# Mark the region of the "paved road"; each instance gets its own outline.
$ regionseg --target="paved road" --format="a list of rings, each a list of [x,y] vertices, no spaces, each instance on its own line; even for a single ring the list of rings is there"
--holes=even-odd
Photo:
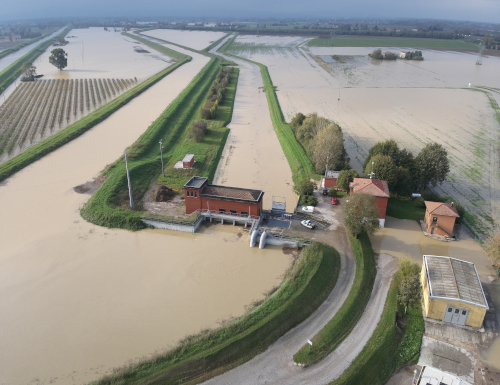
[[[335,287],[325,302],[304,322],[283,336],[267,350],[248,362],[222,375],[208,381],[204,384],[247,384],[251,385],[260,384],[326,384],[341,375],[363,348],[375,329],[382,313],[388,290],[394,274],[397,270],[398,264],[394,257],[386,255],[380,255],[378,263],[378,271],[375,281],[373,291],[367,306],[359,322],[349,336],[338,346],[336,350],[320,363],[306,368],[302,368],[294,365],[292,357],[308,339],[314,336],[337,312],[345,300],[351,288],[355,272],[355,263],[346,230],[343,226],[338,226],[336,230],[324,231],[318,230],[315,234],[315,238],[336,248],[341,258],[341,271]],[[249,63],[234,58],[227,58],[248,67]]]

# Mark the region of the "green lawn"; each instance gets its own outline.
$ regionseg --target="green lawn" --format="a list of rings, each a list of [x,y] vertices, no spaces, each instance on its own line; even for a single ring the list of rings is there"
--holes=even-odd
[[[187,337],[176,347],[169,351],[131,366],[126,366],[114,374],[92,383],[96,385],[135,384],[141,383],[154,384],[197,384],[242,364],[266,349],[281,336],[311,315],[328,296],[335,285],[340,269],[340,257],[333,248],[319,243],[315,243],[305,249],[286,274],[280,286],[276,291],[269,293],[263,302],[243,316],[218,329],[202,331],[199,335]]]
[[[359,320],[365,309],[367,303],[371,295],[376,274],[376,268],[373,250],[369,239],[367,235],[363,233],[357,239],[350,235],[349,237],[351,245],[356,261],[356,271],[354,281],[348,296],[339,310],[336,314],[325,326],[322,330],[311,339],[313,343],[312,348],[306,343],[294,356],[294,362],[311,365],[323,359],[329,354],[348,336]]]
[[[462,40],[442,39],[418,38],[396,37],[382,37],[350,36],[336,36],[331,39],[324,39],[318,38],[310,40],[307,46],[316,47],[395,47],[422,48],[461,49],[478,49],[477,45]]]
[[[399,219],[423,220],[425,215],[425,208],[418,208],[414,205],[413,201],[409,198],[401,197],[393,197],[389,198],[386,215],[392,217]]]

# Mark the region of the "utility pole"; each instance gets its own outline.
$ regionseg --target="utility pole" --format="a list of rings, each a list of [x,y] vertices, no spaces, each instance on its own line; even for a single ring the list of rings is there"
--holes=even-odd
[[[125,157],[126,169],[127,173],[128,185],[130,201],[130,206],[133,211],[134,208],[132,193],[131,184],[129,172],[128,163],[127,159],[126,150],[124,151]]]
[[[164,168],[163,154],[162,150],[163,150],[162,140],[159,141],[160,146],[161,158],[162,167],[162,171],[163,177],[165,177]]]

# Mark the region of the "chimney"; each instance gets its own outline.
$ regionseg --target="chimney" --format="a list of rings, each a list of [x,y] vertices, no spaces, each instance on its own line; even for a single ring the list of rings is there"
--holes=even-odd
[[[454,207],[454,202],[451,202],[451,206]]]

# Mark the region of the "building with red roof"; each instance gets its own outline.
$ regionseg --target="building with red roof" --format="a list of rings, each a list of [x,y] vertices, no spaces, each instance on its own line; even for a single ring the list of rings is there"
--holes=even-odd
[[[453,203],[449,203],[425,201],[426,211],[424,221],[424,225],[426,233],[443,236],[448,238],[452,238],[456,219],[459,215]]]
[[[374,196],[375,198],[380,215],[379,218],[380,227],[384,227],[385,223],[386,214],[388,199],[390,196],[388,185],[386,181],[376,179],[354,178],[353,182],[350,183],[350,195],[353,195],[355,193],[362,193]]]

